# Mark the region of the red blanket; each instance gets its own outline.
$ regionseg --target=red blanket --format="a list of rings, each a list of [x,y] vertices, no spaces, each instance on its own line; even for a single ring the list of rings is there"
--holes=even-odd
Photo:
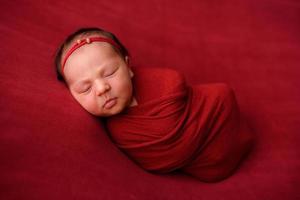
[[[188,86],[181,74],[174,70],[162,68],[133,68],[135,75],[133,79],[134,89],[134,94],[138,102],[138,106],[130,107],[120,114],[106,119],[106,125],[113,140],[117,146],[121,149],[139,165],[146,170],[159,173],[164,173],[173,171],[178,169],[197,177],[204,181],[214,181],[222,179],[230,175],[249,151],[252,145],[253,138],[245,123],[240,118],[238,105],[233,91],[228,85],[221,83],[207,84]]]

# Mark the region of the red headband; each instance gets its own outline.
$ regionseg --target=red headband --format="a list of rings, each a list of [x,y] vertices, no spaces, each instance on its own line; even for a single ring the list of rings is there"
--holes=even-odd
[[[72,53],[77,49],[86,44],[89,44],[93,42],[106,42],[110,44],[116,48],[120,50],[121,50],[120,46],[113,40],[109,38],[99,37],[92,37],[90,38],[86,38],[81,40],[77,40],[77,43],[74,45],[72,47],[67,53],[62,63],[61,72],[62,72],[62,76],[64,76],[64,67],[67,60]]]

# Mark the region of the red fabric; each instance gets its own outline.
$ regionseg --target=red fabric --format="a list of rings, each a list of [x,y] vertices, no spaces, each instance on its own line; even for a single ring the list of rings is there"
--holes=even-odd
[[[185,82],[184,77],[174,70],[159,68],[136,68],[134,71],[135,75],[133,81],[136,96],[139,106],[130,107],[120,114],[107,119],[106,123],[109,131],[117,146],[123,150],[141,166],[147,170],[161,173],[175,171],[173,170],[180,169],[204,181],[214,181],[222,179],[228,176],[251,147],[253,135],[241,121],[239,114],[239,110],[233,90],[227,85],[223,83],[188,86]]]
[[[0,55],[0,200],[66,200],[70,199],[99,200],[133,199],[144,200],[162,199],[171,200],[175,199],[186,200],[202,199],[213,200],[255,200],[259,199],[282,200],[300,200],[299,186],[300,182],[300,105],[300,59],[299,20],[300,6],[297,0],[229,0],[225,1],[199,0],[126,1],[122,0],[98,1],[66,0],[62,1],[38,0],[1,1],[0,12],[0,35],[2,43]],[[175,68],[183,72],[188,83],[195,84],[226,82],[234,89],[241,115],[254,131],[257,141],[251,154],[231,177],[220,182],[208,184],[181,173],[154,175],[146,172],[125,156],[109,139],[100,119],[93,117],[78,105],[74,100],[65,86],[57,81],[53,64],[54,52],[68,34],[82,26],[99,26],[115,33],[131,53],[131,63],[135,66],[149,67],[158,66]]]

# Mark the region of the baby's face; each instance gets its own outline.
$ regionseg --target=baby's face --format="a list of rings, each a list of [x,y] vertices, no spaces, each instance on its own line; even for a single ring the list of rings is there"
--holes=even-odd
[[[73,52],[66,62],[64,70],[65,78],[70,91],[72,95],[82,107],[90,113],[97,116],[111,116],[119,113],[128,106],[134,105],[134,99],[132,95],[133,91],[131,78],[133,77],[133,73],[129,67],[127,58],[124,60],[108,43],[102,42],[95,42],[84,45]]]

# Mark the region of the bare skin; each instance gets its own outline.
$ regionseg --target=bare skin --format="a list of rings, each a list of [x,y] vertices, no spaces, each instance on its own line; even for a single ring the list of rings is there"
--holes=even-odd
[[[128,64],[128,57],[124,58],[117,53],[110,44],[103,42],[92,42],[94,43],[87,44],[77,49],[71,54],[66,63],[64,69],[64,73],[66,82],[72,95],[75,99],[85,110],[94,115],[104,117],[115,115],[123,111],[127,107],[135,106],[138,104],[133,94],[132,78],[134,75]],[[64,56],[67,51],[64,51],[63,58]]]

